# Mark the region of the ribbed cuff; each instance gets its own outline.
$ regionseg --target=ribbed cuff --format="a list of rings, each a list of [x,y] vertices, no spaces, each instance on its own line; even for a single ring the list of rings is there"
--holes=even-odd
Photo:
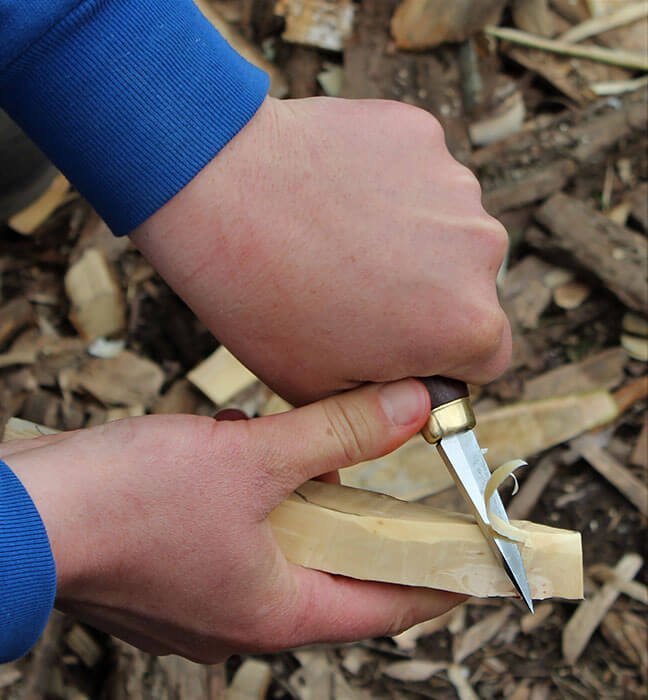
[[[18,479],[4,462],[0,461],[0,664],[19,658],[29,651],[41,635],[53,607],[56,590],[56,569],[45,526],[31,498]]]
[[[190,0],[84,0],[0,73],[0,103],[89,201],[118,236],[130,232],[182,189],[254,115],[269,90],[267,75],[241,58],[224,40]]]

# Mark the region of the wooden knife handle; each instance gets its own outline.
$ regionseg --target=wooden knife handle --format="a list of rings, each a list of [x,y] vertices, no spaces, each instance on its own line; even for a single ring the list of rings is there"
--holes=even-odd
[[[450,402],[462,398],[467,398],[469,394],[468,388],[465,382],[436,375],[428,378],[419,378],[426,388],[431,398],[431,409],[433,410]]]

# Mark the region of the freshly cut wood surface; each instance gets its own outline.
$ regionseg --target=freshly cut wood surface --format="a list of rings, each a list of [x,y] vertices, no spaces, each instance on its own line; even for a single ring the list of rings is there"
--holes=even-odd
[[[256,382],[256,376],[236,359],[224,346],[220,346],[215,352],[188,373],[187,378],[199,389],[215,403],[220,406],[224,405],[233,397]]]
[[[310,481],[303,485],[271,514],[270,519],[276,539],[287,558],[296,564],[356,578],[443,589],[480,597],[517,595],[504,571],[491,552],[482,532],[470,516],[447,512],[369,492],[321,482]],[[514,523],[529,533],[531,539],[521,550],[532,595],[536,600],[551,597],[581,598],[583,594],[581,541],[579,533],[520,521]]]

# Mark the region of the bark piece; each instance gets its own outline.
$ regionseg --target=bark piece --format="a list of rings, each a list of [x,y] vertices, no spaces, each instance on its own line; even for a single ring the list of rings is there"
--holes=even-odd
[[[268,663],[260,660],[252,659],[246,659],[236,672],[231,683],[226,689],[224,695],[224,700],[263,700],[266,696],[268,688],[272,679],[272,669]]]
[[[386,496],[311,480],[302,486],[271,514],[270,521],[279,546],[290,561],[308,567],[362,579],[438,588],[482,597],[517,595],[504,571],[493,555],[479,528],[469,516],[441,511],[418,504],[403,502]],[[521,550],[533,598],[544,598],[552,596],[575,598],[582,596],[582,572],[580,534],[535,524],[518,522],[530,535],[530,542]]]
[[[596,471],[604,477],[622,493],[644,516],[648,516],[648,486],[639,479],[608,452],[602,448],[596,436],[587,435],[572,441],[572,445],[587,461]]]
[[[511,607],[507,606],[496,612],[487,615],[484,619],[468,628],[462,635],[454,638],[453,651],[453,662],[460,663],[486,644],[499,632],[506,622],[512,611]]]
[[[228,403],[232,398],[258,381],[255,375],[236,359],[228,349],[221,345],[214,353],[188,373],[187,378],[217,405],[222,406]]]
[[[572,255],[583,267],[596,276],[625,304],[638,311],[645,311],[646,299],[645,270],[648,261],[647,252],[648,243],[644,237],[611,221],[605,216],[575,198],[559,193],[550,198],[536,213],[537,220],[550,231],[552,242]]]
[[[31,304],[23,297],[19,297],[8,302],[0,308],[0,348],[8,342],[21,330],[35,321],[35,316]]]
[[[71,303],[70,320],[82,337],[89,342],[100,337],[115,335],[123,331],[125,327],[125,305],[122,293],[114,273],[104,255],[98,249],[88,249],[69,269],[65,277],[65,289]]]
[[[618,648],[631,663],[638,667],[645,683],[648,676],[648,631],[645,621],[637,616],[627,611],[619,613],[610,610],[605,617],[601,626],[601,630],[606,640]]]
[[[298,43],[333,51],[342,51],[346,42],[349,38],[353,28],[354,6],[351,0],[287,0],[277,0],[274,10],[276,14],[284,17],[286,24],[282,37],[284,41]]]
[[[464,40],[487,25],[497,22],[505,4],[504,0],[456,0],[452,3],[441,0],[404,0],[395,12],[391,24],[392,33],[399,48],[408,49],[425,49],[434,47],[445,42],[458,42]]]
[[[592,597],[582,602],[578,607],[563,630],[562,643],[563,655],[568,664],[574,664],[587,645],[592,635],[620,593],[618,586],[613,581],[603,585],[599,591]],[[625,554],[616,566],[614,571],[620,580],[631,581],[642,566],[644,560],[637,554]]]
[[[571,393],[593,391],[601,389],[612,389],[620,385],[624,378],[624,368],[628,358],[622,348],[613,347],[591,356],[579,362],[574,362],[563,365],[526,381],[522,398],[526,401],[530,401],[566,395]]]

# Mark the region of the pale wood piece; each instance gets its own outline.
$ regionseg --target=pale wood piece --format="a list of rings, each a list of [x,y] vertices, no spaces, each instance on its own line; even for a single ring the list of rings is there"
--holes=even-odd
[[[523,31],[509,28],[491,26],[487,26],[484,31],[491,36],[525,46],[555,53],[602,62],[608,64],[638,70],[648,70],[648,59],[639,52],[632,52],[595,46],[572,44],[533,35]]]
[[[22,673],[14,664],[11,663],[7,664],[3,664],[0,668],[0,689],[9,687],[22,679]]]
[[[236,359],[222,344],[214,353],[188,373],[187,378],[217,405],[223,406],[236,395],[254,384],[257,380],[256,376]]]
[[[11,228],[24,235],[29,235],[35,232],[66,199],[70,186],[70,184],[64,176],[58,173],[47,190],[35,201],[20,212],[14,215],[8,222]]]
[[[618,587],[621,592],[648,607],[648,586],[637,581],[624,581],[619,579],[613,568],[603,564],[590,566],[587,573],[591,576],[604,582],[612,582]]]
[[[512,11],[514,21],[517,27],[522,30],[527,31],[547,37],[552,37],[556,31],[554,19],[548,5],[548,0],[514,0]]]
[[[644,681],[648,681],[648,636],[646,622],[641,618],[627,611],[619,612],[609,611],[603,620],[601,630],[606,640],[615,645],[634,665],[638,666]]]
[[[554,605],[551,603],[544,603],[535,607],[535,612],[526,614],[521,618],[520,623],[521,630],[526,634],[529,634],[542,626],[551,615],[554,609]]]
[[[397,9],[391,21],[391,31],[399,48],[414,50],[431,48],[445,42],[456,42],[464,40],[488,24],[497,22],[505,4],[504,0],[457,0],[450,2],[443,0],[404,0]]]
[[[648,85],[648,76],[642,76],[638,78],[623,80],[613,80],[599,81],[591,83],[589,87],[594,94],[598,96],[604,96],[619,95],[641,89]]]
[[[448,668],[448,662],[439,662],[422,659],[412,659],[410,660],[400,661],[387,664],[382,670],[382,674],[391,678],[405,682],[423,682],[428,680],[442,671]]]
[[[648,4],[642,1],[624,5],[615,12],[583,21],[558,37],[558,41],[566,43],[575,43],[587,38],[603,33],[607,31],[636,21],[644,17],[648,16]]]
[[[603,449],[595,436],[587,436],[587,435],[572,441],[572,445],[587,461],[595,470],[603,476],[623,494],[643,515],[648,517],[648,488],[645,483],[633,474],[607,451]]]
[[[459,636],[454,637],[452,655],[454,663],[459,664],[471,655],[476,651],[481,648],[499,632],[506,622],[512,611],[511,607],[507,606],[499,610],[488,615],[479,622],[471,626]]]
[[[225,20],[219,12],[211,5],[210,0],[193,0],[202,13],[211,23],[231,46],[248,61],[267,73],[270,78],[270,95],[279,98],[284,97],[288,92],[288,83],[276,65],[266,60],[261,50],[249,41],[229,23]]]
[[[277,0],[274,9],[275,14],[285,17],[286,26],[282,36],[283,41],[318,47],[329,51],[342,51],[352,32],[355,9],[352,0],[281,0]]]
[[[417,643],[420,638],[434,634],[446,628],[453,619],[457,610],[462,608],[455,608],[435,618],[420,623],[391,638],[400,650],[407,651],[412,651],[417,648]]]
[[[600,279],[624,304],[638,311],[644,311],[646,302],[645,268],[648,263],[648,243],[643,236],[613,222],[578,199],[559,193],[553,196],[539,208],[536,214],[537,220],[551,232],[551,241],[576,259],[578,263]]]
[[[613,420],[621,412],[614,397],[606,390],[530,402],[517,403],[483,413],[476,404],[477,424],[475,432],[481,446],[488,449],[486,460],[493,469],[509,459],[529,457]],[[439,492],[455,484],[435,449],[420,436],[415,436],[403,446],[385,457],[341,470],[342,484],[386,493],[408,501]]]
[[[2,438],[3,442],[14,440],[26,439],[30,439],[44,435],[55,434],[60,431],[19,418],[10,417],[6,424]]]
[[[326,483],[311,481],[303,485],[271,514],[270,521],[279,546],[290,561],[300,565],[356,578],[436,588],[478,596],[512,596],[516,594],[502,567],[493,555],[483,535],[471,517],[437,510],[419,504],[400,501],[383,495]],[[530,541],[521,550],[533,598],[540,599],[552,596],[574,598],[582,597],[582,572],[580,534],[535,524],[515,522],[529,533]]]
[[[113,270],[104,255],[98,249],[88,249],[69,269],[65,277],[65,289],[71,303],[70,320],[82,337],[89,341],[119,333],[125,329],[125,304],[121,290]]]
[[[562,396],[574,393],[579,393],[604,389],[609,390],[619,386],[624,379],[624,369],[627,359],[625,351],[619,347],[613,347],[591,356],[579,362],[572,362],[561,366],[530,379],[525,384],[522,399],[526,401],[530,401]]]
[[[99,661],[103,655],[103,649],[85,629],[80,624],[74,624],[65,637],[65,641],[67,645],[81,660],[88,668],[94,667]]]
[[[562,643],[562,651],[567,663],[574,664],[587,645],[592,635],[621,592],[615,581],[604,584],[594,596],[582,602],[578,607],[563,630]],[[640,555],[632,553],[624,555],[614,569],[616,576],[623,581],[631,581],[642,566],[643,560]]]
[[[469,681],[470,669],[467,667],[452,663],[448,668],[448,678],[455,688],[459,700],[480,700]]]
[[[557,466],[551,457],[545,457],[533,468],[525,480],[523,485],[512,501],[507,510],[509,518],[518,519],[527,519],[540,498],[546,487],[550,482],[557,470]]]
[[[246,659],[234,675],[231,685],[225,689],[224,700],[263,700],[266,696],[268,688],[272,679],[272,670],[269,664],[263,661],[252,659]]]

